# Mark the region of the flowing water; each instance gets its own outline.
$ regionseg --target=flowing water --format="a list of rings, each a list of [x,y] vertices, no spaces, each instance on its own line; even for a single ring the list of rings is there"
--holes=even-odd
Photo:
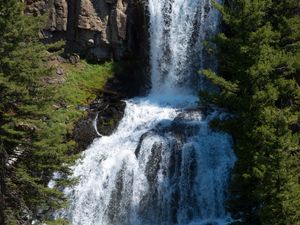
[[[78,162],[74,168],[74,176],[81,179],[76,186],[65,191],[72,205],[63,213],[74,225],[206,225],[222,225],[229,224],[230,218],[224,207],[227,194],[228,181],[235,159],[231,146],[231,140],[229,136],[223,133],[214,132],[208,127],[209,120],[223,114],[216,112],[212,112],[208,115],[204,115],[197,107],[197,97],[194,90],[206,87],[197,74],[197,69],[204,68],[215,68],[215,62],[206,55],[203,49],[203,41],[213,36],[218,30],[219,15],[213,8],[209,0],[148,0],[149,22],[152,88],[148,97],[128,99],[124,117],[112,136],[104,136],[98,139],[84,152],[83,159]]]

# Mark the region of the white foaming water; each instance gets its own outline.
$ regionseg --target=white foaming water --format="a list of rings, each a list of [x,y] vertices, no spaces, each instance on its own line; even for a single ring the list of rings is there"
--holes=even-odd
[[[74,177],[79,177],[79,182],[76,186],[64,191],[70,200],[70,207],[63,212],[63,216],[69,219],[72,225],[210,225],[222,225],[229,224],[230,218],[225,210],[224,203],[226,199],[228,182],[235,159],[231,146],[231,141],[228,135],[211,131],[208,126],[209,120],[217,116],[217,112],[205,117],[197,108],[197,96],[193,95],[194,90],[199,87],[199,80],[195,69],[204,68],[205,57],[201,42],[217,33],[218,13],[213,9],[210,0],[149,0],[148,6],[150,18],[150,42],[152,89],[147,97],[130,99],[127,103],[124,116],[117,129],[111,136],[105,136],[95,140],[93,144],[84,152],[83,157],[74,167]],[[215,67],[213,62],[205,67]]]
[[[215,35],[218,29],[219,19],[219,13],[214,9],[210,0],[149,0],[150,24],[150,43],[152,83],[152,93],[157,93],[162,91],[168,93],[173,92],[177,93],[190,92],[195,83],[200,82],[194,68],[199,69],[204,67],[205,57],[203,53],[203,41],[208,39]],[[210,67],[214,67],[210,61]]]

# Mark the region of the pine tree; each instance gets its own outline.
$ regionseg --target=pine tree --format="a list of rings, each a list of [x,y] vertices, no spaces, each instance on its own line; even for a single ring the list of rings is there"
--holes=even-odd
[[[204,75],[220,88],[220,92],[216,94],[206,94],[206,102],[214,104],[235,115],[224,121],[214,121],[211,125],[230,132],[235,140],[234,146],[238,159],[233,176],[233,182],[231,188],[231,198],[229,202],[229,209],[237,219],[242,219],[242,224],[287,225],[298,225],[300,220],[300,187],[298,180],[300,167],[299,126],[299,103],[300,92],[299,88],[300,36],[300,18],[299,14],[300,2],[295,0],[278,1],[264,0],[256,1],[234,0],[224,7],[217,5],[223,16],[224,32],[216,37],[216,42],[219,48],[218,56],[220,65],[219,76],[210,71],[204,71]]]
[[[22,15],[22,6],[18,0],[7,0],[0,2],[0,94],[1,101],[0,106],[0,125],[1,143],[0,154],[2,167],[0,176],[1,186],[1,201],[5,202],[4,209],[0,208],[4,213],[6,221],[0,224],[27,224],[34,220],[44,221],[41,215],[45,215],[49,211],[65,206],[65,198],[59,190],[66,185],[72,183],[66,177],[70,172],[69,168],[77,156],[72,156],[70,149],[74,146],[73,142],[68,140],[66,125],[56,120],[55,115],[49,106],[55,101],[51,88],[45,84],[44,78],[52,74],[45,61],[45,48],[38,40],[38,34],[40,23],[38,18],[29,17]],[[55,171],[61,176],[56,177],[56,186],[48,189],[48,183],[51,179]]]

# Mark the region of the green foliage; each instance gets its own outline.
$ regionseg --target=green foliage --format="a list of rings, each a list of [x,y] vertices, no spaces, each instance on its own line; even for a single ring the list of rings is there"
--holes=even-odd
[[[55,54],[62,53],[63,53],[65,45],[65,41],[61,40],[53,43],[51,43],[46,45],[46,47],[47,51],[57,53]]]
[[[213,121],[213,126],[231,133],[235,141],[234,145],[238,160],[234,171],[231,189],[231,198],[228,203],[228,207],[236,219],[242,219],[241,224],[288,225],[298,225],[300,220],[300,192],[299,175],[300,170],[299,119],[300,91],[299,87],[300,59],[300,2],[296,0],[257,0],[253,1],[239,0],[233,0],[225,6],[216,5],[223,15],[223,22],[224,32],[217,36],[215,40],[219,48],[218,57],[220,65],[220,77],[210,71],[204,71],[204,75],[221,89],[217,94],[202,93],[203,102],[216,105],[232,113],[234,116],[225,121]]]
[[[96,64],[89,64],[85,61],[81,61],[81,63],[75,67],[72,65],[65,65],[68,72],[68,78],[65,84],[60,88],[58,92],[58,96],[67,96],[66,101],[73,105],[85,105],[92,100],[96,98],[97,94],[97,90],[104,86],[108,78],[110,78],[114,72],[114,68],[116,63],[111,62],[107,62],[100,66]]]
[[[5,152],[6,164],[5,184],[6,188],[5,197],[5,208],[6,224],[19,224],[31,219],[41,211],[63,207],[64,198],[58,187],[53,189],[48,188],[47,184],[53,173],[57,171],[65,174],[69,173],[69,167],[74,160],[74,157],[68,157],[68,145],[64,144],[66,140],[54,139],[50,132],[55,133],[50,124],[53,123],[49,115],[46,110],[48,105],[53,101],[52,97],[52,91],[45,87],[42,78],[51,75],[51,70],[45,65],[45,49],[43,45],[39,44],[37,36],[39,23],[36,18],[22,16],[22,9],[19,1],[11,0],[0,2],[1,15],[0,24],[0,94],[1,100],[0,109],[1,131],[1,141]],[[45,135],[49,135],[49,139],[45,140]]]
[[[0,183],[1,187],[0,192],[1,204],[0,211],[4,211],[6,224],[28,224],[33,220],[44,221],[47,213],[65,206],[67,201],[61,191],[66,185],[72,185],[74,181],[67,178],[70,173],[70,167],[78,157],[74,152],[76,144],[71,138],[73,123],[85,113],[77,109],[77,105],[85,105],[96,96],[95,89],[102,87],[113,72],[113,63],[108,63],[102,66],[98,65],[90,65],[85,62],[78,64],[79,68],[65,64],[66,80],[63,84],[49,84],[45,81],[51,78],[53,71],[47,64],[48,51],[61,51],[64,43],[60,42],[45,46],[38,41],[38,32],[43,20],[22,15],[22,7],[18,0],[0,1],[0,133],[1,137],[0,144]],[[54,171],[61,175],[55,178],[55,188],[49,188],[48,183],[52,179]],[[52,221],[52,224],[66,224],[65,221]],[[53,107],[59,103],[64,106]]]
[[[46,221],[46,224],[49,225],[69,225],[69,222],[65,220],[61,219],[59,219],[55,221]]]

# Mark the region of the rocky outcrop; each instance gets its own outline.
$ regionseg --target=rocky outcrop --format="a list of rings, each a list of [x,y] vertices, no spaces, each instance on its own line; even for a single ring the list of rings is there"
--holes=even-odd
[[[142,52],[145,47],[147,37],[147,32],[145,24],[145,17],[143,11],[143,7],[141,2],[137,0],[25,0],[26,6],[24,13],[37,16],[48,12],[49,16],[48,23],[44,33],[44,38],[49,39],[67,39],[67,45],[66,50],[69,54],[75,52],[93,61],[103,61],[111,59],[120,59],[137,57]]]
[[[30,15],[37,16],[45,14],[48,10],[49,0],[22,0],[22,2],[24,2],[26,6],[24,12],[25,14]]]
[[[95,138],[103,136],[109,136],[114,132],[118,125],[124,114],[124,110],[126,105],[124,101],[121,100],[120,96],[113,94],[106,93],[100,98],[94,101],[89,107],[85,109],[88,113],[87,116],[78,121],[75,125],[75,128],[73,132],[73,138],[78,145],[76,150],[79,151],[85,150],[93,141]]]
[[[116,60],[133,59],[139,61],[139,73],[136,80],[136,67],[130,72],[131,76],[127,77],[132,81],[138,81],[138,87],[143,87],[149,83],[149,78],[146,77],[148,73],[148,37],[147,14],[146,16],[143,0],[23,0],[26,4],[25,13],[35,16],[45,14],[47,11],[49,16],[47,26],[40,34],[41,37],[45,43],[54,42],[61,39],[66,40],[65,53],[72,62],[75,55],[84,57],[93,62],[100,62],[113,59]],[[142,71],[140,65],[143,65]]]
[[[64,32],[67,31],[68,13],[68,5],[67,0],[49,0],[49,16],[47,29],[51,30],[52,31]]]
[[[79,152],[84,150],[92,143],[95,138],[99,137],[99,136],[94,126],[93,125],[96,115],[96,112],[90,111],[88,116],[87,117],[80,120],[76,123],[73,131],[73,135],[72,139],[73,139],[76,141],[77,145],[76,151]]]
[[[139,21],[144,21],[142,14],[138,14],[138,11],[142,9],[141,4],[133,0],[80,0],[82,1],[72,0],[75,1],[69,9],[73,12],[69,20],[69,30],[74,31],[67,37],[69,50],[78,51],[81,55],[85,55],[89,59],[96,61],[101,61],[113,58],[116,59],[131,58],[137,54],[138,44],[136,40],[140,38],[144,32],[142,30],[142,23]]]
[[[62,31],[66,32],[67,30],[68,7],[68,5],[67,0],[25,0],[25,4],[26,4],[25,8],[24,13],[28,15],[39,16],[48,13],[49,17],[48,19],[48,23],[45,29],[53,32],[58,31],[58,32]]]

